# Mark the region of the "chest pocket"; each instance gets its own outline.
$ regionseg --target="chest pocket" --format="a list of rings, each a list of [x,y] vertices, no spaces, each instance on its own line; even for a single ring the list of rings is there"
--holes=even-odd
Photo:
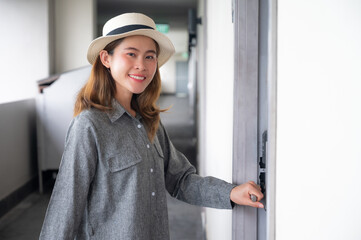
[[[129,148],[129,146],[124,146],[122,147],[121,148],[121,153],[118,154],[113,156],[108,159],[108,163],[109,171],[111,172],[115,172],[127,169],[143,161],[140,154],[137,149],[133,148]]]

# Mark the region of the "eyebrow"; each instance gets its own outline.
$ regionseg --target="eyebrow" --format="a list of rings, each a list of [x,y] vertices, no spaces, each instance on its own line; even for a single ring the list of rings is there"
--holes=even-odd
[[[140,52],[140,50],[136,48],[132,47],[128,47],[123,50],[133,50],[139,52]],[[146,53],[152,53],[157,54],[155,50],[147,50]]]

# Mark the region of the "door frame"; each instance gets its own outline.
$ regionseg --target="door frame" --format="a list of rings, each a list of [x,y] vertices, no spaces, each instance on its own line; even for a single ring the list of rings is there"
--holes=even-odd
[[[268,132],[267,155],[268,168],[267,181],[268,185],[267,200],[267,240],[276,240],[276,166],[277,153],[276,155],[277,137],[276,139],[277,133],[277,0],[268,0],[269,13],[268,16],[269,19],[268,24],[268,69],[267,73],[268,109]]]

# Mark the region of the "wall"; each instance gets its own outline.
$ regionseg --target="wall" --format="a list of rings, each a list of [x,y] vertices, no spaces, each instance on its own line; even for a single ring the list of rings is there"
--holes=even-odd
[[[0,130],[1,134],[0,141],[0,201],[15,190],[19,188],[35,177],[37,173],[36,164],[36,156],[35,109],[35,101],[33,100],[24,100],[10,103],[0,104]]]
[[[93,38],[93,25],[94,17],[93,10],[94,0],[71,1],[49,0],[32,0],[28,1],[22,0],[0,0],[0,30],[3,34],[0,40],[0,70],[1,74],[0,81],[0,191],[0,201],[9,196],[31,181],[37,175],[35,123],[35,102],[34,98],[38,93],[36,81],[47,77],[54,72],[54,51],[57,57],[55,71],[59,72],[79,67],[87,64],[86,59],[87,46]],[[54,26],[60,30],[53,33]]]
[[[49,34],[48,25],[49,27],[48,0],[15,1],[11,0],[0,0],[0,31],[2,32],[0,42],[0,50],[1,54],[0,61],[0,70],[1,74],[0,81],[0,103],[15,101],[22,99],[33,98],[37,92],[37,88],[35,81],[49,76],[49,48],[48,44]]]
[[[205,21],[206,33],[204,41],[199,43],[199,47],[206,43],[205,55],[203,59],[206,59],[205,66],[205,74],[199,86],[205,89],[200,91],[200,113],[205,115],[200,117],[200,125],[201,129],[200,140],[201,157],[200,161],[203,166],[202,173],[220,178],[225,180],[231,182],[232,178],[232,165],[233,117],[233,86],[234,80],[233,76],[234,58],[234,33],[232,21],[232,0],[225,1],[209,0],[204,6],[207,18]],[[221,210],[206,208],[206,226],[207,236],[209,240],[216,239],[232,239],[232,212],[229,210]]]
[[[361,162],[361,106],[361,67],[361,2],[357,0],[335,0],[295,1],[279,0],[278,4],[277,87],[277,109],[276,218],[276,240],[299,240],[303,239],[314,240],[322,239],[335,240],[341,239],[356,240],[361,239],[361,231],[359,227],[361,220],[361,180],[360,176]]]
[[[36,162],[35,111],[35,102],[33,98],[37,92],[36,80],[47,77],[49,73],[49,48],[48,44],[49,34],[49,17],[48,10],[49,6],[47,0],[18,1],[6,0],[0,1],[0,30],[3,34],[0,40],[0,50],[1,54],[0,61],[0,131],[1,135],[0,140],[0,201],[4,198],[33,179],[36,175]]]
[[[54,73],[59,73],[87,65],[86,54],[89,43],[93,40],[95,33],[95,5],[94,0],[82,0],[78,1],[64,0],[34,0],[26,1],[0,0],[0,30],[4,33],[0,41],[0,70],[2,74],[0,81],[0,103],[15,101],[22,99],[33,98],[37,93],[37,88],[36,81],[45,78]]]
[[[198,148],[198,158],[199,174],[205,177],[205,129],[206,121],[205,117],[206,101],[205,103],[206,96],[205,92],[206,80],[206,58],[205,54],[206,46],[206,23],[207,25],[205,10],[205,1],[199,0],[197,10],[198,11],[197,16],[202,19],[202,24],[197,24],[197,44],[196,48],[197,62],[196,79],[197,83],[197,91],[196,95],[197,99],[197,120],[198,126],[197,125]]]
[[[95,17],[95,0],[79,0],[75,1],[69,0],[55,0],[55,5],[55,72],[60,73],[88,65],[87,57],[87,50],[90,43],[95,37],[96,30]]]

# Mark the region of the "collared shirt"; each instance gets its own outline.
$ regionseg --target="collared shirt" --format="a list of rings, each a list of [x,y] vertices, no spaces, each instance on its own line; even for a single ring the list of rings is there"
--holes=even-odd
[[[165,189],[169,192],[171,196],[191,204],[208,207],[231,209],[230,192],[234,185],[212,177],[200,177],[184,155],[176,150],[161,123],[153,142],[148,139],[146,129],[140,116],[133,117],[114,99],[113,104],[114,111],[107,113],[95,109],[85,110],[72,120],[67,134],[64,152],[56,181],[45,218],[40,238],[45,240],[60,239],[102,239],[106,240],[125,239],[134,240],[169,239],[167,204]]]

